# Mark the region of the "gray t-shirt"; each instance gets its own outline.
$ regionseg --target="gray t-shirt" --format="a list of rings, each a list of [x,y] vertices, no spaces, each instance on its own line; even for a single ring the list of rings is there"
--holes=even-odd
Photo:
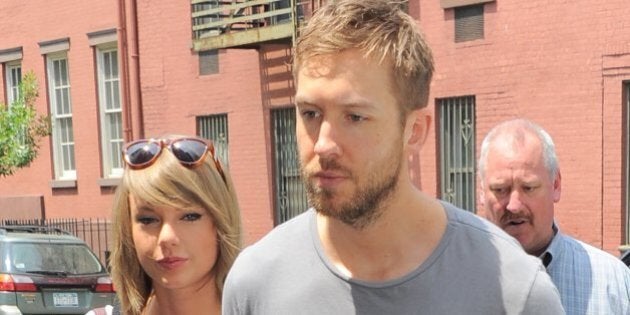
[[[539,260],[535,257],[527,255],[516,241],[491,223],[468,212],[458,209],[448,203],[443,203],[448,217],[448,224],[444,235],[434,252],[419,267],[403,277],[385,282],[367,282],[349,278],[341,273],[326,256],[317,233],[316,212],[312,209],[277,227],[257,243],[247,248],[240,254],[227,278],[223,295],[223,314],[471,314],[564,314],[557,291]]]

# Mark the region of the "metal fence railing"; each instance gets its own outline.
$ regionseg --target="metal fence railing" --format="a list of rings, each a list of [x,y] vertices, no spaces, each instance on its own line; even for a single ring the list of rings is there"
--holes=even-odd
[[[51,219],[4,219],[0,220],[0,225],[8,226],[11,225],[23,225],[38,226],[61,229],[85,241],[88,245],[98,257],[104,265],[108,266],[108,261],[112,239],[111,224],[109,220],[102,218],[89,218],[85,219],[69,218],[55,218]]]

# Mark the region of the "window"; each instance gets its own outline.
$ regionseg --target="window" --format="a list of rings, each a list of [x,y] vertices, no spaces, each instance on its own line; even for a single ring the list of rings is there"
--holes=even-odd
[[[207,51],[201,51],[198,53],[199,59],[199,75],[206,75],[215,74],[219,73],[219,57],[218,50],[209,50]]]
[[[103,174],[104,178],[120,177],[123,171],[122,152],[122,148],[124,140],[122,130],[122,112],[120,94],[120,83],[117,50],[115,46],[108,48],[97,48],[97,69],[99,101],[99,105],[101,136],[101,147]]]
[[[3,100],[6,100],[8,106],[11,106],[14,101],[19,98],[19,87],[22,77],[22,72],[21,61],[23,56],[22,47],[13,47],[15,48],[4,49],[0,50],[0,63],[4,68],[4,77],[6,98]]]
[[[474,96],[450,98],[438,100],[438,126],[439,138],[440,190],[441,198],[461,208],[474,212],[476,207],[475,196],[475,102]]]
[[[455,42],[461,42],[484,38],[484,4],[479,4],[462,7],[455,7]]]
[[[197,117],[197,135],[206,139],[212,140],[215,150],[216,157],[220,160],[223,165],[227,167],[229,166],[228,145],[228,127],[227,114],[221,114],[217,115],[213,115]]]
[[[5,71],[6,77],[5,76],[7,99],[7,103],[10,107],[19,97],[19,84],[21,83],[22,75],[22,71],[21,62],[17,61],[7,63],[5,67]]]
[[[55,179],[60,180],[75,180],[76,176],[72,114],[72,109],[70,93],[70,82],[68,66],[67,54],[64,50],[63,52],[53,53],[47,54],[47,67],[51,115],[53,127],[52,133],[53,153],[54,169]]]
[[[5,69],[6,78],[5,76],[7,99],[7,104],[10,109],[13,104],[19,99],[20,95],[20,84],[22,80],[22,69],[20,61],[14,61],[6,64]],[[25,128],[16,136],[22,145],[26,145],[27,134],[28,130]]]
[[[296,125],[295,108],[285,108],[272,110],[272,121],[274,148],[274,184],[275,196],[274,200],[275,214],[275,224],[278,225],[307,210],[308,206],[306,195],[301,178],[295,131]]]

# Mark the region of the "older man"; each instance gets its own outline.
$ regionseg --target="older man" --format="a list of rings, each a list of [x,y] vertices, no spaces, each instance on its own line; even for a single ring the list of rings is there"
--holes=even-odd
[[[560,292],[563,305],[567,314],[630,314],[630,269],[623,265],[619,259],[603,251],[561,233],[554,221],[554,206],[561,198],[561,176],[552,138],[539,126],[522,118],[504,122],[492,129],[483,141],[479,163],[479,168],[481,179],[481,201],[489,219],[519,241],[527,253],[541,258],[551,277]]]

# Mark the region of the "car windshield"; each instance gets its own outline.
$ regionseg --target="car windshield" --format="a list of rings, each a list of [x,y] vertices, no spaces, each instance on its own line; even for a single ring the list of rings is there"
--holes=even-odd
[[[87,246],[79,244],[41,243],[16,243],[10,245],[11,264],[13,269],[17,272],[59,275],[59,276],[72,275],[92,274],[102,272],[102,266],[95,256]]]

